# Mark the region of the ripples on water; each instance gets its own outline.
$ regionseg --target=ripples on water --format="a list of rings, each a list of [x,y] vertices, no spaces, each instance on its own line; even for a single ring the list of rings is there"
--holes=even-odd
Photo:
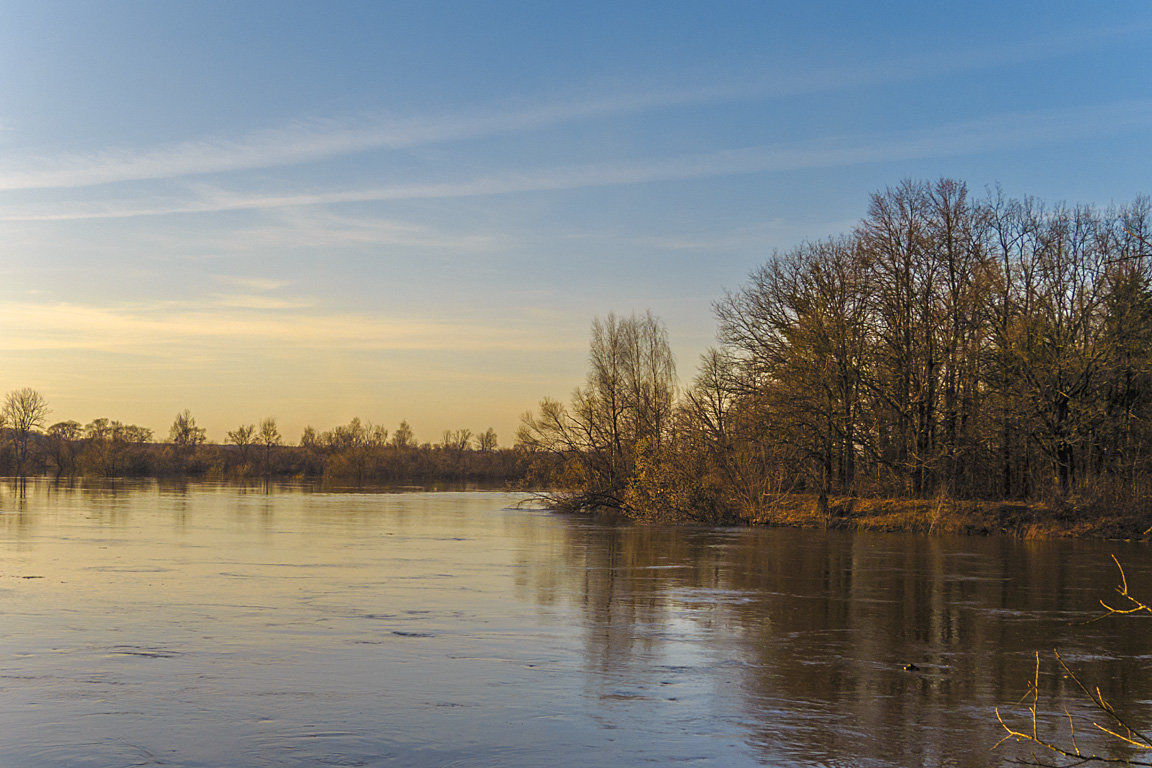
[[[321,493],[302,488],[168,487],[152,483],[61,487],[39,482],[22,501],[7,491],[0,507],[0,766],[486,766],[688,764],[712,765],[993,766],[1023,753],[987,751],[1000,738],[993,707],[1013,709],[1033,671],[1033,651],[1057,647],[1111,698],[1148,724],[1152,687],[1149,636],[1140,624],[1115,620],[1076,626],[1117,583],[1110,552],[1124,560],[1134,592],[1152,584],[1147,547],[1116,543],[852,535],[811,531],[643,527],[514,508],[520,497],[499,493]],[[1053,704],[1077,708],[1059,676],[1045,673],[1040,685]]]

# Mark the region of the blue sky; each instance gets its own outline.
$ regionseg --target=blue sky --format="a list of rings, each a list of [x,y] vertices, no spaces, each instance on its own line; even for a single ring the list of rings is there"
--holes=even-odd
[[[546,395],[564,398],[583,377],[588,326],[596,314],[653,311],[667,322],[685,381],[715,333],[710,305],[777,250],[850,229],[866,211],[869,194],[907,178],[963,178],[977,195],[998,182],[1009,194],[1105,205],[1152,192],[1152,4],[1146,3],[407,2],[39,2],[0,2],[0,389],[32,385],[47,395],[56,419],[116,418],[165,431],[177,411],[189,407],[215,440],[240,423],[275,414],[291,440],[309,423],[323,430],[356,416],[392,427],[407,418],[421,440],[436,441],[444,429],[494,427],[508,445],[520,414]]]

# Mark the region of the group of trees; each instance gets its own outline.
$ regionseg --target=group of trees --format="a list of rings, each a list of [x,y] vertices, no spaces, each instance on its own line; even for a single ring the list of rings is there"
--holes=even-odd
[[[401,481],[518,481],[523,479],[527,466],[522,452],[500,448],[494,429],[474,435],[470,429],[447,430],[439,444],[419,443],[406,420],[394,432],[358,419],[323,433],[307,426],[298,445],[286,445],[275,418],[271,417],[228,431],[226,444],[208,443],[206,431],[187,409],[176,415],[165,442],[154,441],[153,430],[100,417],[85,425],[75,421],[58,422],[46,427],[50,411],[43,396],[29,387],[7,394],[0,412],[0,471],[19,477],[47,473],[59,477],[86,475],[105,477],[157,476],[188,476],[227,479],[287,477],[319,477],[356,484]]]
[[[946,179],[931,183],[908,181],[872,196],[867,216],[852,233],[779,253],[752,274],[746,286],[716,302],[720,346],[705,354],[695,379],[677,396],[663,327],[650,315],[593,324],[589,379],[566,406],[548,399],[524,418],[518,440],[539,454],[556,503],[579,507],[605,503],[641,515],[760,519],[780,493],[801,490],[818,495],[823,505],[831,494],[969,498],[1064,498],[1078,494],[1146,494],[1152,474],[1152,253],[1148,200],[1108,210],[1008,199],[999,193],[974,201],[963,183]]]
[[[675,368],[664,325],[650,313],[640,317],[619,318],[612,314],[593,322],[589,360],[591,368],[585,385],[576,390],[569,406],[547,398],[540,404],[539,413],[525,413],[517,437],[517,445],[545,460],[536,463],[537,479],[542,485],[563,488],[563,504],[578,508],[603,506],[630,509],[628,493],[636,488],[635,480],[651,456],[662,454],[665,442],[672,439],[676,383]]]
[[[478,480],[485,481],[521,481],[527,466],[521,451],[499,448],[496,433],[490,428],[476,436],[467,428],[445,431],[440,444],[419,443],[408,423],[404,420],[391,435],[386,428],[353,418],[349,423],[321,433],[308,426],[303,432],[298,453],[305,474],[317,474],[358,483],[369,482],[390,482],[408,479]]]

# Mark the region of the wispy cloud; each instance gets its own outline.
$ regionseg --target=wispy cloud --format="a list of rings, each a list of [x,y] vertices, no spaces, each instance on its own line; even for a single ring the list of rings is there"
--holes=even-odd
[[[149,180],[231,172],[297,164],[373,150],[391,150],[536,130],[581,119],[639,112],[653,109],[748,97],[747,87],[729,86],[677,91],[671,90],[579,100],[522,109],[499,110],[490,113],[422,118],[363,118],[305,120],[278,128],[256,131],[234,138],[218,138],[184,142],[143,150],[111,149],[95,153],[33,158],[22,168],[0,167],[0,190],[83,187],[117,182]],[[822,86],[823,77],[806,77],[807,83],[790,83],[783,91]]]
[[[1145,27],[1089,30],[1072,37],[1026,41],[1007,47],[936,53],[930,58],[912,58],[869,67],[831,67],[755,74],[738,81],[724,81],[691,88],[651,87],[629,93],[579,98],[526,107],[513,105],[485,112],[425,117],[372,116],[302,120],[283,126],[250,132],[234,137],[213,137],[146,148],[112,148],[92,153],[29,158],[0,167],[0,191],[84,187],[118,182],[164,179],[195,175],[216,174],[304,163],[373,150],[391,150],[538,130],[579,120],[714,103],[770,99],[799,94],[851,89],[876,84],[930,79],[957,72],[996,67],[1055,57],[1134,34]]]
[[[37,221],[126,218],[157,215],[269,209],[363,202],[470,197],[636,184],[855,165],[974,154],[1073,141],[1152,126],[1152,100],[1130,100],[1069,109],[1016,112],[916,131],[831,138],[798,143],[742,148],[709,153],[638,160],[538,168],[455,181],[320,192],[272,194],[241,194],[222,189],[203,189],[198,199],[156,203],[151,200],[116,200],[43,207],[9,208],[0,221]]]
[[[506,324],[495,327],[466,322],[451,322],[326,311],[310,306],[280,307],[272,297],[252,295],[245,304],[239,296],[225,297],[206,306],[174,302],[141,303],[110,306],[73,303],[10,302],[0,305],[0,350],[15,352],[42,351],[90,351],[139,354],[162,358],[186,355],[192,350],[208,347],[235,350],[258,348],[264,351],[279,349],[297,354],[304,350],[363,352],[410,351],[449,352],[505,351],[528,352],[578,349],[582,340],[559,341],[534,332],[530,327],[516,327]]]
[[[268,249],[301,248],[325,248],[366,245],[381,246],[415,246],[440,250],[489,251],[507,246],[512,238],[507,233],[464,231],[381,217],[340,213],[317,207],[306,209],[285,207],[269,209],[267,218],[259,223],[229,235],[222,245],[233,251],[237,247]]]
[[[302,163],[377,149],[394,149],[526,130],[622,108],[620,103],[605,101],[476,116],[421,119],[321,119],[301,121],[282,127],[256,131],[234,138],[218,138],[183,142],[144,150],[111,149],[95,153],[33,159],[22,168],[0,169],[0,190],[83,187],[116,182],[171,178],[190,175],[222,173]]]
[[[230,286],[257,291],[276,291],[284,289],[291,285],[291,281],[282,279],[257,277],[250,277],[230,275],[213,275],[214,280]]]
[[[211,303],[217,307],[256,310],[290,310],[303,309],[313,306],[315,302],[307,299],[252,294],[218,293],[212,295]]]
[[[285,290],[291,285],[291,281],[265,278],[221,275],[214,275],[215,280],[227,286],[229,290],[211,294],[209,304],[216,308],[268,311],[302,310],[315,306],[316,302],[311,298],[289,295]]]

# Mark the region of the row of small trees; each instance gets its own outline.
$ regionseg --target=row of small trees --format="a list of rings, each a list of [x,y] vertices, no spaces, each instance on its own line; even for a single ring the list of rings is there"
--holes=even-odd
[[[307,426],[301,438],[298,456],[305,465],[304,472],[357,482],[387,482],[412,478],[503,481],[518,481],[523,478],[526,465],[520,452],[499,448],[496,433],[492,428],[476,436],[468,429],[446,430],[439,444],[420,443],[405,420],[390,434],[386,428],[355,418],[324,433]]]
[[[664,328],[650,315],[594,323],[588,380],[567,406],[547,399],[523,420],[520,443],[552,458],[545,478],[560,490],[553,500],[578,507],[604,503],[641,513],[704,518],[760,518],[771,500],[792,489],[818,493],[823,503],[830,494],[971,498],[1047,498],[1105,492],[1130,498],[1147,493],[1152,473],[1152,256],[1148,200],[1108,210],[1007,199],[999,193],[973,201],[963,183],[946,179],[931,183],[909,181],[871,196],[868,215],[852,233],[779,253],[752,274],[747,285],[715,303],[721,345],[705,354],[693,383],[677,396]]]
[[[523,477],[525,465],[521,453],[499,448],[496,433],[491,428],[477,435],[466,429],[445,431],[441,444],[419,444],[406,420],[390,435],[386,428],[356,419],[323,433],[307,426],[298,446],[286,445],[275,418],[267,417],[258,424],[243,424],[228,432],[226,445],[209,444],[206,432],[187,409],[176,415],[165,442],[155,442],[152,429],[101,417],[85,425],[70,420],[45,426],[50,411],[43,396],[29,388],[9,392],[0,411],[0,430],[7,438],[0,446],[0,463],[16,476],[46,473],[62,476],[90,475],[106,477],[137,476],[207,476],[219,479],[292,476],[321,477],[357,483],[403,480],[467,480],[516,481]]]

